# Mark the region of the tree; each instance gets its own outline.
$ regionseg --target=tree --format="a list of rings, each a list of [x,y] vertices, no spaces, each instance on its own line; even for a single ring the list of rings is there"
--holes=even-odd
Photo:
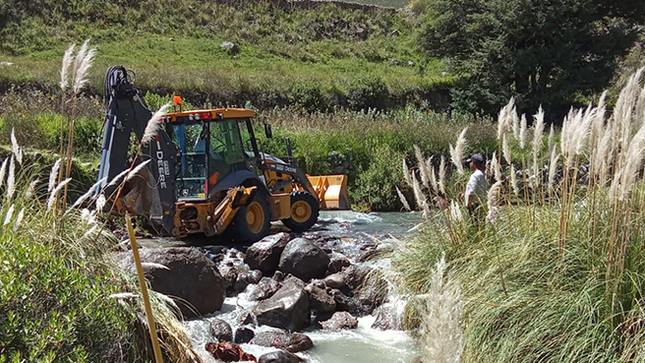
[[[453,89],[453,107],[469,111],[494,114],[514,95],[521,109],[535,111],[540,104],[560,116],[572,104],[605,88],[612,77],[617,64],[634,43],[641,28],[637,26],[645,20],[645,1],[639,0],[426,0],[426,22],[419,37],[420,43],[430,56],[446,58],[452,71],[462,76],[462,81]]]

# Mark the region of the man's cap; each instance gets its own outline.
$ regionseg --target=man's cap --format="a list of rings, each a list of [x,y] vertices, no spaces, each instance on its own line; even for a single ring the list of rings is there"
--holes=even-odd
[[[477,153],[475,154],[474,154],[469,158],[465,161],[468,163],[473,162],[480,163],[484,162],[484,158],[481,154]]]

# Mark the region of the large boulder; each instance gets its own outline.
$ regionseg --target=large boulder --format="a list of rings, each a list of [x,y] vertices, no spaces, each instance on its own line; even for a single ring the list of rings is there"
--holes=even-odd
[[[279,265],[279,269],[286,273],[290,273],[304,281],[308,281],[313,278],[320,278],[324,277],[330,261],[329,256],[316,243],[304,238],[297,238],[292,240],[287,244],[282,253],[280,258]]]
[[[248,247],[244,261],[252,269],[258,269],[266,276],[270,276],[277,270],[281,255],[285,247],[289,241],[289,234],[283,232],[268,236]]]
[[[286,279],[283,283],[282,287],[271,297],[262,301],[255,307],[254,311],[259,325],[267,325],[292,331],[296,331],[306,328],[310,323],[310,319],[309,298],[303,286],[294,279]]]
[[[283,331],[264,331],[257,333],[250,343],[266,347],[272,347],[286,350],[293,353],[298,352],[305,351],[313,348],[313,342],[307,335],[300,333],[295,333],[291,334]]]
[[[231,342],[233,339],[233,335],[231,326],[227,322],[223,320],[218,318],[210,319],[209,329],[212,336],[216,338],[220,342]]]
[[[333,314],[331,318],[325,321],[321,321],[320,324],[324,330],[340,330],[353,329],[357,328],[358,324],[358,319],[353,316],[349,313],[344,311],[340,311]]]
[[[226,292],[226,282],[219,272],[215,264],[205,254],[194,248],[182,247],[173,247],[171,248],[141,248],[139,252],[143,265],[145,277],[149,280],[152,289],[173,298],[185,318],[192,318],[220,310],[223,304]],[[116,256],[119,265],[124,269],[136,273],[136,269],[131,252],[124,252]]]
[[[258,361],[260,363],[297,363],[304,362],[304,360],[298,356],[290,352],[284,350],[272,351],[274,352],[267,353],[261,356]]]

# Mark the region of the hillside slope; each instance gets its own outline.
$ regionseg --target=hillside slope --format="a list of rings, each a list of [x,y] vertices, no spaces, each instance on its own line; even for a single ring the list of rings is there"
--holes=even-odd
[[[79,43],[90,36],[98,54],[91,76],[92,93],[99,93],[103,74],[110,65],[123,64],[137,72],[139,88],[159,93],[182,93],[195,103],[240,104],[250,101],[259,109],[296,103],[307,109],[324,111],[336,106],[358,109],[373,107],[384,109],[402,105],[409,101],[422,102],[429,99],[436,107],[445,106],[445,99],[439,96],[455,78],[445,74],[439,61],[425,61],[414,45],[413,32],[417,19],[406,11],[350,3],[307,1],[302,2],[272,1],[230,1],[178,0],[140,1],[121,0],[108,3],[98,0],[81,1],[39,0],[29,4],[16,0],[8,0],[0,8],[0,31],[3,68],[0,74],[0,83],[6,88],[13,84],[35,84],[42,88],[56,88],[61,56],[70,43]],[[222,49],[225,42],[234,43],[233,49]]]

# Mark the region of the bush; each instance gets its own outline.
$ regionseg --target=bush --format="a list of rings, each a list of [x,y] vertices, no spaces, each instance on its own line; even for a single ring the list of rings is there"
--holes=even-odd
[[[329,99],[324,94],[319,83],[298,83],[291,92],[291,97],[292,106],[303,109],[308,112],[326,112],[329,108]]]
[[[375,146],[370,154],[370,162],[366,170],[360,172],[356,182],[350,192],[353,200],[363,202],[368,209],[381,211],[386,210],[400,210],[402,206],[395,189],[396,186],[400,185],[403,176],[400,165],[404,155],[391,149],[387,144]]]
[[[349,105],[351,109],[358,111],[372,109],[382,110],[388,108],[390,94],[388,86],[382,79],[375,77],[370,77],[357,80],[351,87],[349,91]]]

